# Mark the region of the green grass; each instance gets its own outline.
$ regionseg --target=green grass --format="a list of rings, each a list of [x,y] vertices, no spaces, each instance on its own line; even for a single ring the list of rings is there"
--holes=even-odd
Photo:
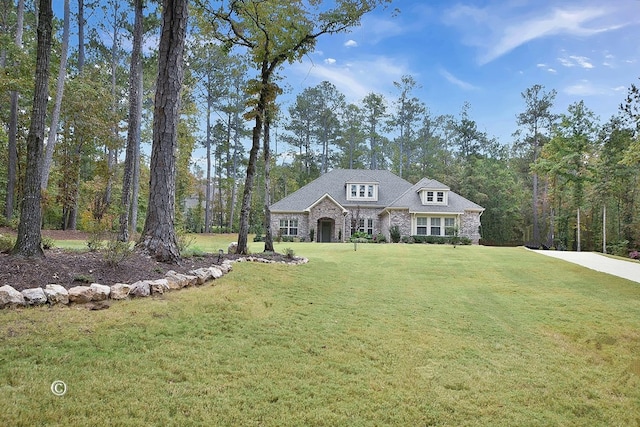
[[[115,302],[109,310],[89,311],[78,306],[0,311],[0,425],[265,425],[269,426],[462,425],[520,426],[551,425],[640,425],[640,288],[637,284],[517,248],[459,247],[444,245],[359,244],[356,252],[352,244],[276,243],[278,252],[290,248],[311,262],[300,266],[236,263],[233,272],[209,286],[170,293],[161,298]],[[197,249],[217,252],[236,237],[218,236],[196,241]],[[68,394],[56,398],[49,389],[54,380],[66,381]],[[263,244],[251,244],[250,249],[258,253]]]

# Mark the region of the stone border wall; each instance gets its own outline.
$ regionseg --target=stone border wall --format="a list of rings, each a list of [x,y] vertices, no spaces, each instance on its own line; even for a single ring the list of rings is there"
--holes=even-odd
[[[248,262],[277,263],[293,265],[304,264],[309,261],[305,258],[294,258],[289,261],[276,261],[258,257],[247,256],[233,260],[225,260],[219,265],[193,270],[186,274],[177,273],[172,270],[166,273],[165,277],[161,279],[139,281],[132,284],[119,283],[109,286],[94,283],[89,286],[78,286],[67,289],[60,285],[54,284],[49,284],[44,288],[34,288],[18,291],[10,285],[0,286],[0,309],[8,308],[62,304],[61,305],[94,303],[103,304],[107,300],[121,300],[136,297],[145,297],[164,294],[166,292],[193,286],[199,286],[216,279],[220,278],[231,271],[234,262]]]

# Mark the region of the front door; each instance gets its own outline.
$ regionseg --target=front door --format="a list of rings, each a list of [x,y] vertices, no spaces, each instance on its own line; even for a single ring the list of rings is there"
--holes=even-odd
[[[319,241],[327,243],[332,241],[331,237],[332,227],[332,222],[330,221],[321,221],[320,226],[320,237]]]

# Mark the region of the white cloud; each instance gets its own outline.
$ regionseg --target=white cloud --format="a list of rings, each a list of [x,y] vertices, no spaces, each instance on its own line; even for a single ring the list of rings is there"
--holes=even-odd
[[[324,62],[325,64],[332,65],[336,63],[336,60],[333,58],[328,58],[324,60]]]
[[[366,60],[353,60],[347,63],[341,61],[339,66],[335,64],[320,64],[309,61],[293,64],[291,70],[292,74],[288,80],[291,84],[302,88],[316,85],[325,80],[334,84],[346,97],[348,102],[358,102],[371,92],[380,93],[386,96],[392,90],[392,81],[399,81],[402,76],[410,73],[403,63],[396,58],[376,57]]]
[[[470,83],[461,80],[446,70],[441,68],[439,71],[442,76],[448,81],[453,84],[465,90],[477,90],[478,88]]]
[[[578,66],[587,69],[593,69],[594,67],[593,63],[591,62],[590,58],[584,56],[572,55],[557,58],[561,65],[565,67],[573,67]]]
[[[616,11],[614,3],[606,6],[594,6],[582,5],[572,8],[566,7],[562,8],[558,7],[541,12],[533,11],[524,12],[520,9],[514,9],[513,6],[505,7],[503,3],[499,2],[485,8],[479,8],[468,6],[458,6],[449,10],[445,18],[445,22],[459,27],[465,36],[465,43],[479,47],[484,51],[479,58],[480,64],[486,64],[527,43],[540,38],[566,34],[586,37],[605,32],[616,30],[628,24],[615,22],[628,17],[611,17]],[[521,6],[521,2],[516,2],[511,5]]]
[[[582,56],[577,56],[573,55],[568,57],[573,60],[577,63],[577,64],[583,68],[590,69],[594,68],[593,64],[591,63],[589,58]]]
[[[594,87],[588,80],[582,80],[576,84],[565,87],[564,91],[566,94],[578,96],[589,96],[602,94],[602,92]]]
[[[357,41],[351,40],[351,39],[344,43],[345,48],[346,47],[349,48],[353,47],[357,47],[358,45]]]

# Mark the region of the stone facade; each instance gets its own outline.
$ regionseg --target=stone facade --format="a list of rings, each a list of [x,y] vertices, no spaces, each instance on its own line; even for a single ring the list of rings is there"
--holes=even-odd
[[[376,236],[377,234],[382,233],[380,213],[380,208],[351,208],[345,218],[345,230],[346,228],[345,240],[348,240],[351,235],[358,230],[358,219],[365,219],[365,230],[369,229],[367,222],[368,218],[373,220],[372,229],[372,236]],[[355,224],[355,229],[352,230],[352,225]]]
[[[471,212],[467,211],[461,216],[460,220],[460,224],[459,235],[462,237],[467,237],[471,240],[473,244],[479,244],[480,237],[480,227],[481,223],[480,218],[481,214],[478,212]]]
[[[309,215],[305,213],[289,213],[285,214],[271,214],[271,228],[273,235],[274,239],[280,235],[280,219],[291,220],[298,220],[298,230],[297,237],[302,239],[304,238],[307,242],[309,239],[309,235],[310,231],[308,217],[309,219]]]
[[[332,221],[329,241],[333,242],[337,242],[344,237],[344,229],[345,225],[344,220],[344,212],[342,208],[329,198],[324,198],[311,209],[308,216],[308,230],[314,229],[314,240],[318,241],[321,237],[323,231],[319,229],[320,224],[320,220],[328,220]],[[307,236],[309,236],[309,232],[307,232]]]
[[[396,225],[399,227],[401,236],[411,236],[411,216],[408,210],[388,210],[383,213],[381,217],[381,232],[387,239],[387,241],[391,242],[390,230],[392,226]]]

